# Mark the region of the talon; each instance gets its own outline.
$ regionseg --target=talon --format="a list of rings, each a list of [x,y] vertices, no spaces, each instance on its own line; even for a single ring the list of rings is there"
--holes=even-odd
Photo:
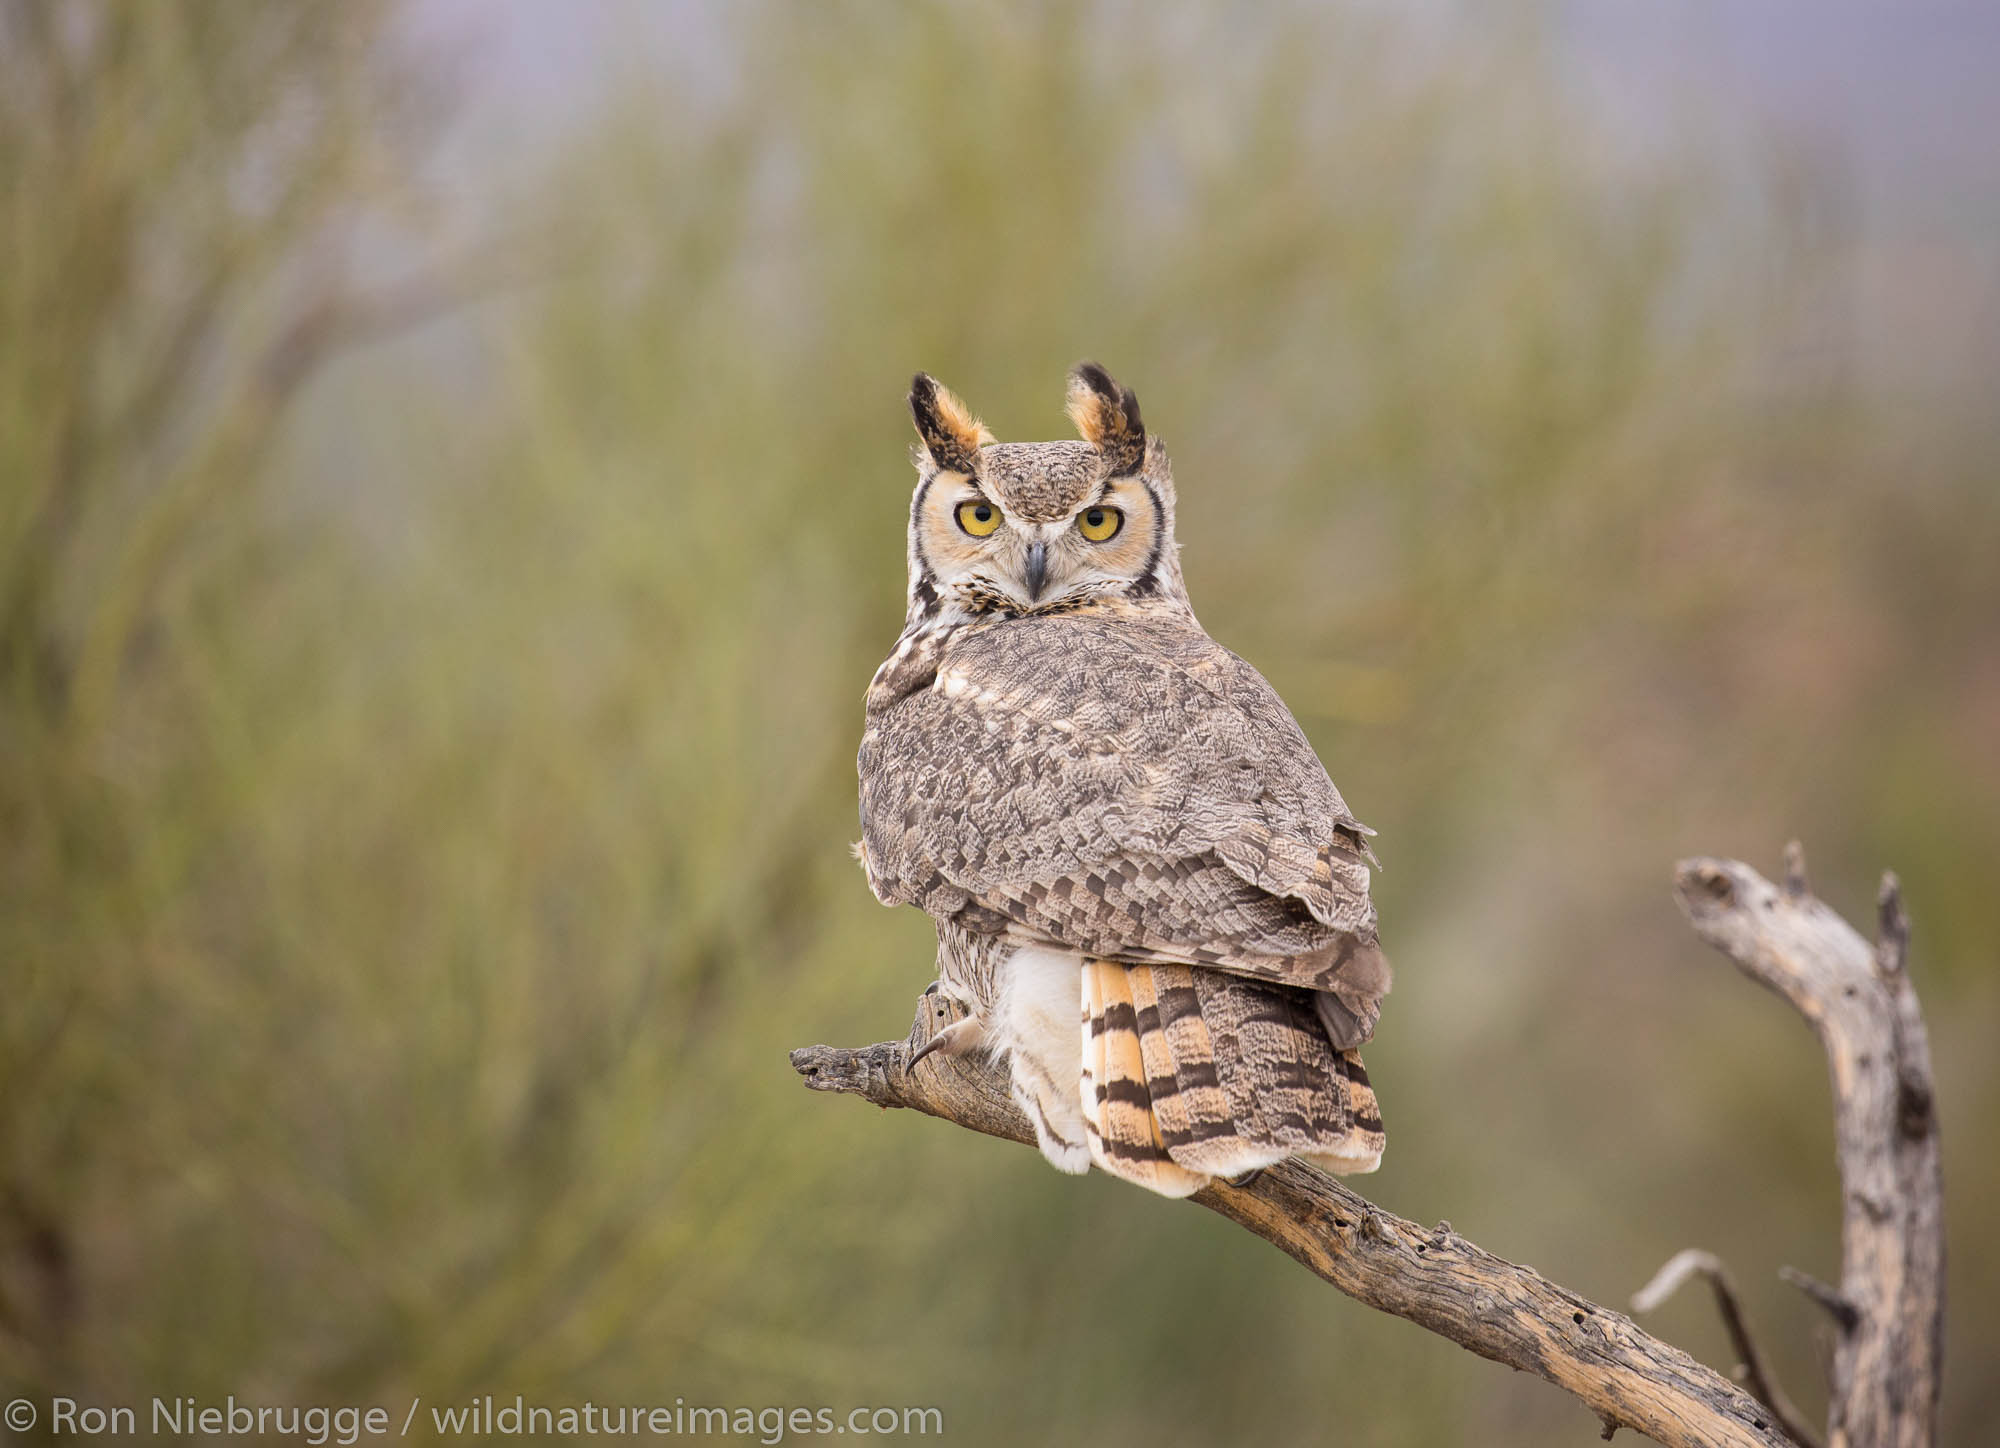
[[[1266,1168],[1258,1167],[1236,1176],[1224,1178],[1225,1182],[1230,1186],[1239,1188],[1246,1187],[1254,1183],[1263,1173]]]
[[[961,1055],[978,1047],[984,1038],[982,1028],[975,1019],[967,1018],[953,1023],[938,1032],[911,1056],[906,1064],[906,1075],[910,1073],[921,1060],[937,1051],[950,1056]]]

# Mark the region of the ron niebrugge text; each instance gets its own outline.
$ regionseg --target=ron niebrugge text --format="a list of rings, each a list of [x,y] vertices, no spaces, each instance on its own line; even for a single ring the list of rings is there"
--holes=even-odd
[[[188,1397],[152,1398],[147,1406],[87,1404],[68,1397],[50,1398],[47,1427],[53,1435],[97,1436],[150,1435],[287,1438],[309,1445],[356,1445],[365,1438],[533,1435],[736,1436],[774,1446],[789,1436],[853,1435],[943,1435],[942,1411],[935,1407],[731,1407],[689,1404],[679,1397],[670,1405],[599,1404],[531,1405],[518,1395],[510,1400],[487,1397],[426,1407],[421,1396],[412,1399],[399,1424],[387,1407],[246,1404],[231,1396],[217,1402]],[[30,1400],[18,1400],[9,1407],[9,1426],[24,1430],[33,1420],[14,1421],[14,1409],[34,1410]]]

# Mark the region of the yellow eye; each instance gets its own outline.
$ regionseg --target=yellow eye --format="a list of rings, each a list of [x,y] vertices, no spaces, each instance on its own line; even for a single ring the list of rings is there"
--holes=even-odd
[[[1078,529],[1087,540],[1101,543],[1109,540],[1119,532],[1124,519],[1122,511],[1113,507],[1098,506],[1087,509],[1078,518]]]
[[[955,512],[958,525],[968,534],[975,537],[987,537],[996,531],[1001,521],[998,510],[985,500],[972,500],[960,504]]]

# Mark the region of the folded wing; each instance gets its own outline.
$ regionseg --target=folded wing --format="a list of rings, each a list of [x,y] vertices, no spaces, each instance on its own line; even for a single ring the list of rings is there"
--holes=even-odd
[[[863,855],[875,893],[889,903],[912,903],[975,932],[1054,942],[1111,962],[1198,966],[1320,993],[1317,1011],[1335,1047],[1356,1046],[1372,1032],[1390,974],[1376,942],[1365,828],[1353,819],[1290,713],[1262,677],[1187,621],[1079,616],[1011,620],[968,630],[944,650],[931,684],[871,709],[861,754]]]

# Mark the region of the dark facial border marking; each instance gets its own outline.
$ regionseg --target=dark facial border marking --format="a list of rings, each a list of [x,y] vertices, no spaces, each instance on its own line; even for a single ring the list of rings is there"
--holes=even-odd
[[[920,480],[912,501],[909,526],[911,543],[921,570],[912,588],[912,596],[925,616],[935,613],[940,601],[936,586],[936,570],[924,547],[922,521],[924,505],[931,489],[943,470],[935,470]]]
[[[1148,558],[1138,578],[1126,591],[1126,596],[1132,598],[1145,598],[1159,592],[1160,583],[1158,569],[1167,535],[1167,522],[1158,492],[1150,482],[1140,479],[1141,484],[1153,505],[1154,523],[1154,536]]]

